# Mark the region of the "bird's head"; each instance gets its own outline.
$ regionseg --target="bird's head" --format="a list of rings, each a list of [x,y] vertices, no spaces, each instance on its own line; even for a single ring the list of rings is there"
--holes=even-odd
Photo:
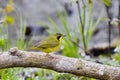
[[[56,33],[55,35],[57,40],[61,41],[63,38],[64,37],[66,36],[60,33]]]

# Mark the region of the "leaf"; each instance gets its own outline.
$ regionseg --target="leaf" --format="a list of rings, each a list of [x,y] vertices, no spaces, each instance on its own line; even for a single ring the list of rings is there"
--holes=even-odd
[[[92,0],[88,0],[89,4],[92,4],[93,3]]]
[[[111,4],[111,0],[102,0],[105,5],[109,7]]]
[[[0,40],[0,47],[4,46],[5,44],[5,40],[6,39],[2,38]]]
[[[14,18],[10,16],[6,16],[6,23],[13,24],[14,22]]]

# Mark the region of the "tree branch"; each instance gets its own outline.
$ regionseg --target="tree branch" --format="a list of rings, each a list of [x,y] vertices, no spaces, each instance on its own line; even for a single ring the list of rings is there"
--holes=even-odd
[[[54,70],[58,72],[62,72],[69,73],[81,76],[85,76],[99,79],[106,80],[119,80],[120,78],[120,68],[116,67],[113,67],[105,65],[100,64],[87,61],[81,59],[73,58],[66,57],[58,55],[47,55],[41,52],[42,53],[34,52],[28,52],[19,50],[16,48],[11,48],[9,52],[4,52],[1,54],[0,55],[0,69],[6,68],[21,67],[35,67],[49,69]]]

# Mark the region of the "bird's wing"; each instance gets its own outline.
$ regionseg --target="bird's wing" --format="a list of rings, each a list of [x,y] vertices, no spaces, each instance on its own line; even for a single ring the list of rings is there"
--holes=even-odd
[[[55,47],[59,45],[59,41],[55,40],[49,40],[51,41],[47,40],[44,40],[46,41],[42,41],[35,45],[35,47],[44,48],[48,48]]]

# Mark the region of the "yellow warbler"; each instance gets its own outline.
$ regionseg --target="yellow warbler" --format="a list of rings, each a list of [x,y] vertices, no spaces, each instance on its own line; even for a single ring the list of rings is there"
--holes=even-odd
[[[64,38],[62,37],[66,36],[60,33],[56,33],[56,34],[49,36],[45,39],[36,44],[30,48],[28,49],[31,50],[39,50],[44,52],[48,54],[50,53],[58,50],[60,46],[60,41]]]

